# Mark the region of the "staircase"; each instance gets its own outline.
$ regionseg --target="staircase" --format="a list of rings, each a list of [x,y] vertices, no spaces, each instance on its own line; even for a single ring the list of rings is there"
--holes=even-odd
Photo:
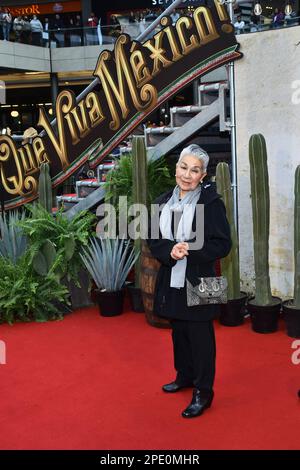
[[[244,22],[245,22],[246,27],[246,31],[248,29],[251,18],[254,5],[252,2],[241,2],[243,3],[239,3],[239,14]]]
[[[149,156],[155,160],[164,155],[170,154],[178,147],[191,141],[204,147],[208,152],[215,151],[220,146],[219,151],[223,151],[224,139],[220,133],[230,130],[226,118],[226,97],[227,83],[223,82],[218,83],[200,84],[198,91],[197,103],[190,106],[174,107],[170,107],[170,126],[145,129],[145,136],[146,146],[149,147]]]
[[[86,178],[81,178],[75,181],[75,193],[66,193],[62,195],[56,197],[56,209],[62,208],[66,211],[68,211],[75,206],[76,206],[82,201],[97,190],[101,195],[103,192],[103,198],[105,194],[103,188],[106,178],[106,173],[114,168],[116,161],[109,156],[105,158],[101,164],[97,167],[97,171],[96,176],[92,170],[88,170],[89,175],[90,177]]]
[[[196,142],[205,149],[210,156],[209,175],[215,175],[215,167],[220,160],[230,162],[231,153],[229,109],[228,84],[226,78],[213,82],[203,82],[198,85],[192,104],[188,106],[171,106],[169,112],[169,125],[154,127],[139,126],[132,135],[144,135],[149,158],[156,160],[164,156],[171,161],[177,159],[182,146],[186,146]],[[92,209],[101,203],[104,199],[105,194],[103,184],[107,171],[113,170],[117,160],[122,155],[131,151],[131,144],[118,147],[113,154],[106,157],[97,169],[97,173],[88,178],[75,181],[76,192],[72,194],[65,194],[57,197],[57,207],[65,207],[67,217],[73,217],[78,211]],[[133,136],[129,136],[129,143]]]

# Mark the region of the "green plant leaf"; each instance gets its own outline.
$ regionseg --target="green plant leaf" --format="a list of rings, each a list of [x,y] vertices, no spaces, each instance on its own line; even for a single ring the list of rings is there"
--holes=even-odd
[[[66,237],[64,244],[66,260],[69,261],[71,260],[75,251],[76,245],[76,243],[73,235],[71,233],[67,239]]]
[[[46,276],[48,272],[48,268],[47,261],[45,257],[42,252],[39,252],[34,255],[33,262],[32,261],[33,268],[36,272],[38,274],[41,276]]]

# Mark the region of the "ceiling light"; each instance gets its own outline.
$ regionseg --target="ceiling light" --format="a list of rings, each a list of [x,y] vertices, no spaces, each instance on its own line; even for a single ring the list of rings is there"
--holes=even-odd
[[[14,110],[12,111],[11,112],[11,116],[15,118],[19,116],[19,112],[15,110]]]
[[[290,3],[287,3],[285,7],[285,13],[286,15],[290,15],[292,12],[293,11],[292,6]]]
[[[257,2],[254,7],[254,12],[256,16],[257,16],[261,15],[262,11],[262,8],[260,3],[258,2]]]

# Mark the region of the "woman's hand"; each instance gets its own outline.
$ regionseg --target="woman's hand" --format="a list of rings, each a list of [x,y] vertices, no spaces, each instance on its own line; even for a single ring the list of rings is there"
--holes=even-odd
[[[188,252],[189,246],[187,242],[180,242],[175,245],[174,246],[170,254],[171,257],[176,260],[180,260],[182,259],[189,254]]]

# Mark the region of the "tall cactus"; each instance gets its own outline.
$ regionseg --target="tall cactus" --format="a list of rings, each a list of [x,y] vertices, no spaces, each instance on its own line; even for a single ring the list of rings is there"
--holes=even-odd
[[[268,305],[272,303],[272,297],[270,284],[269,267],[269,236],[270,214],[269,181],[268,175],[266,142],[262,134],[255,134],[250,137],[249,146],[250,173],[251,185],[252,208],[253,224],[254,251],[255,271],[255,284],[256,288],[255,297],[255,304],[263,306]]]
[[[295,175],[294,196],[294,267],[295,271],[294,280],[294,306],[298,309],[300,309],[300,164],[296,169]]]
[[[132,164],[133,204],[143,204],[146,208],[147,204],[147,153],[145,145],[144,137],[134,137],[132,143],[132,157],[133,159]],[[141,259],[139,255],[135,264],[135,287],[140,287]],[[135,253],[141,253],[141,238],[139,238],[134,241],[135,249]],[[140,230],[143,228],[141,226]]]
[[[217,191],[221,195],[226,208],[227,218],[230,224],[232,245],[231,251],[226,257],[221,260],[222,275],[226,276],[228,283],[228,299],[231,300],[236,299],[240,297],[240,279],[238,238],[234,218],[234,212],[233,197],[231,185],[229,167],[225,162],[221,162],[217,165],[216,174]]]
[[[50,213],[52,212],[52,184],[50,174],[50,168],[48,163],[42,163],[40,167],[39,186],[39,201],[42,206]]]

